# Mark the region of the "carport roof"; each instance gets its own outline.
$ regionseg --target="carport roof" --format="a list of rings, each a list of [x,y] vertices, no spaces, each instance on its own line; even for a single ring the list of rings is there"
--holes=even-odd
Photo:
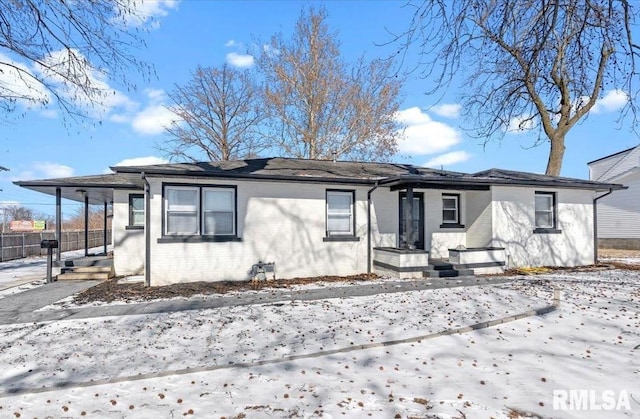
[[[89,203],[93,205],[113,202],[113,190],[120,189],[143,190],[143,181],[140,175],[113,173],[111,174],[83,176],[38,180],[17,181],[13,184],[32,190],[54,196],[56,195],[56,189],[60,188],[62,198],[80,202],[84,202],[85,193],[89,198]]]

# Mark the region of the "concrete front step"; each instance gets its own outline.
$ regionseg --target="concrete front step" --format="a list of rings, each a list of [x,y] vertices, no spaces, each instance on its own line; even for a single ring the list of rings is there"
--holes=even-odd
[[[113,259],[108,257],[102,256],[91,256],[75,259],[65,260],[60,263],[61,268],[91,267],[99,266],[104,267],[108,267],[113,266]]]
[[[106,280],[114,276],[110,272],[96,272],[92,273],[86,272],[67,272],[57,276],[57,280]]]
[[[475,272],[471,269],[434,269],[430,270],[426,270],[422,272],[424,277],[435,278],[439,277],[442,278],[451,278],[465,276],[473,276]]]
[[[63,268],[61,274],[57,276],[57,280],[106,280],[115,276],[113,266],[77,266],[75,267],[71,267]]]
[[[112,266],[77,266],[79,267],[67,268],[62,268],[62,273],[72,273],[70,272],[77,273],[110,273],[114,270]]]

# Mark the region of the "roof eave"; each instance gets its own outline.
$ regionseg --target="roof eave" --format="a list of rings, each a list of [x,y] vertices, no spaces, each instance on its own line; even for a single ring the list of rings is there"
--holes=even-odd
[[[584,183],[561,183],[550,181],[530,181],[514,179],[510,180],[480,179],[425,179],[418,176],[394,176],[396,177],[387,178],[379,182],[380,185],[390,185],[397,186],[403,183],[410,184],[449,184],[452,186],[458,185],[463,186],[475,185],[490,186],[496,185],[497,186],[532,186],[573,189],[581,189],[598,191],[619,190],[628,188],[619,184],[596,183],[598,182]]]
[[[589,162],[587,162],[587,165],[597,162],[626,153],[633,150],[634,149],[639,146],[636,146],[629,148],[612,154],[599,158]]]
[[[115,167],[111,170],[116,170],[120,173],[140,173],[144,172],[146,176],[183,177],[200,177],[222,179],[262,180],[267,181],[286,181],[316,183],[341,183],[369,185],[384,178],[380,177],[376,178],[358,178],[336,177],[308,176],[278,175],[245,174],[182,170],[171,170],[156,169],[152,168],[141,170],[141,168],[131,167]]]

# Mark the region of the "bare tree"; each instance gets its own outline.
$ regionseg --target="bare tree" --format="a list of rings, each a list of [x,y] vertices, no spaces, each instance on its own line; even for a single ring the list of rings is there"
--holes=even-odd
[[[84,214],[84,206],[80,204],[72,213],[69,218],[62,222],[62,230],[82,230],[85,228],[84,221],[85,223]],[[88,211],[89,230],[100,230],[104,228],[104,212],[100,206],[89,206]],[[111,229],[111,218],[107,218],[107,229]],[[49,225],[54,226],[55,224],[55,220]]]
[[[185,86],[176,86],[170,96],[173,103],[169,108],[177,115],[177,119],[166,129],[169,139],[163,143],[158,144],[158,148],[164,152],[173,160],[184,160],[201,161],[203,156],[210,161],[228,160],[255,156],[264,149],[265,145],[257,140],[257,130],[263,114],[260,110],[260,93],[247,69],[241,72],[225,64],[218,68],[205,68],[198,66],[191,79]]]
[[[143,29],[131,23],[144,18],[137,16],[136,2],[127,0],[57,1],[31,0],[0,0],[0,109],[7,113],[15,110],[17,104],[45,106],[55,101],[65,113],[73,117],[86,116],[88,105],[103,105],[111,101],[115,92],[104,82],[107,77],[129,87],[133,87],[130,75],[124,71],[133,67],[146,76],[151,75],[151,67],[141,62],[129,50],[144,45],[140,36]]]
[[[258,60],[258,67],[265,80],[265,110],[268,115],[267,124],[271,142],[286,156],[316,159],[325,159],[333,157],[353,160],[388,159],[396,152],[399,127],[394,117],[398,109],[401,81],[392,74],[392,62],[380,60],[367,61],[363,58],[349,66],[341,57],[336,32],[331,32],[326,22],[327,14],[323,8],[316,12],[313,8],[302,12],[291,39],[284,39],[282,33],[272,37]]]
[[[34,214],[33,210],[27,207],[22,206],[18,205],[13,205],[5,207],[4,211],[7,211],[5,216],[7,221],[32,221],[34,218]]]
[[[560,175],[565,149],[565,136],[593,108],[604,89],[617,89],[629,99],[620,116],[631,113],[636,124],[636,57],[639,49],[632,39],[631,30],[636,14],[630,2],[622,0],[427,0],[417,6],[408,30],[397,37],[405,53],[413,46],[419,48],[420,58],[419,67],[425,76],[435,81],[435,87],[429,94],[450,86],[453,79],[462,78],[463,84],[461,88],[464,112],[473,118],[476,134],[487,141],[496,134],[500,139],[509,128],[533,130],[539,134],[535,145],[549,142],[550,149],[546,170],[548,175]]]

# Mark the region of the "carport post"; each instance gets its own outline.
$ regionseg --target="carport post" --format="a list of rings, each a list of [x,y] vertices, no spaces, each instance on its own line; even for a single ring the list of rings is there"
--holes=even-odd
[[[104,204],[103,225],[103,242],[104,254],[106,257],[107,253],[107,218],[108,204],[105,200]]]
[[[85,252],[85,257],[88,256],[89,252],[88,253],[89,245],[88,240],[89,236],[88,232],[89,228],[89,200],[88,193],[85,193],[84,202],[84,230]]]
[[[57,187],[56,190],[56,223],[55,238],[58,242],[60,244],[56,250],[56,262],[60,264],[61,258],[62,245],[61,230],[62,219],[61,204],[61,188]]]

